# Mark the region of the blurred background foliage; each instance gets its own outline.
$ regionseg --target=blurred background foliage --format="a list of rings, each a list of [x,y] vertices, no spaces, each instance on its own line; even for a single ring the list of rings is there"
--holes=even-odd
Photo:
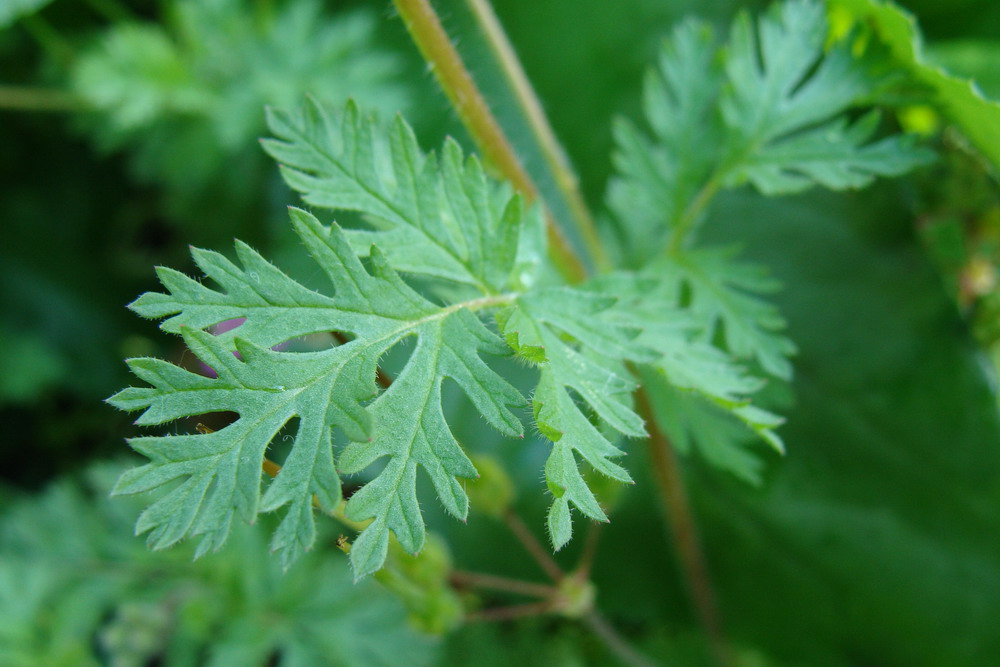
[[[0,521],[0,665],[272,664],[600,664],[611,660],[601,643],[576,620],[547,617],[500,623],[459,623],[458,610],[512,601],[447,586],[451,567],[539,580],[535,566],[496,518],[507,497],[540,535],[545,501],[539,474],[546,451],[537,442],[488,441],[455,396],[456,432],[478,438],[477,451],[494,456],[511,477],[486,475],[468,525],[429,518],[442,537],[419,563],[400,553],[382,580],[351,584],[333,523],[315,551],[283,576],[255,528],[242,528],[223,552],[192,563],[186,547],[155,554],[130,533],[138,505],[105,495],[125,456],[130,420],[100,402],[128,381],[122,357],[151,354],[180,361],[182,346],[123,308],[154,283],[153,264],[191,270],[187,244],[221,248],[237,235],[294,270],[299,248],[285,230],[283,208],[293,199],[257,146],[265,105],[290,105],[308,93],[335,103],[351,95],[384,115],[404,111],[428,147],[447,133],[466,138],[387,3],[307,0],[0,0],[0,418],[3,458]],[[1000,360],[1000,199],[996,171],[933,104],[899,108],[902,126],[925,133],[941,160],[909,178],[853,194],[808,194],[768,201],[746,192],[725,196],[707,227],[718,241],[738,242],[784,283],[777,300],[800,349],[784,437],[789,455],[769,460],[759,489],[689,459],[684,467],[736,665],[984,665],[1000,653],[1000,441],[995,372]],[[746,1],[556,0],[494,3],[581,177],[585,196],[598,211],[611,168],[611,117],[638,117],[642,73],[675,20],[692,12],[723,25]],[[602,531],[593,574],[600,607],[623,635],[658,662],[711,664],[671,548],[663,531],[642,448],[633,448],[637,485],[615,498],[611,524]],[[926,38],[924,62],[974,80],[987,96],[1000,97],[1000,5],[992,0],[909,0]],[[436,2],[496,111],[545,189],[553,187],[463,2]],[[584,547],[580,539],[557,558],[567,567]]]

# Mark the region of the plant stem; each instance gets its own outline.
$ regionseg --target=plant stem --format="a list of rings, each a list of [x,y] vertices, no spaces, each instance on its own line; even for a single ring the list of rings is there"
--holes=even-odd
[[[550,599],[558,593],[557,589],[551,586],[493,575],[455,570],[449,575],[452,583],[461,586],[470,586],[508,592],[521,595]]]
[[[634,649],[614,628],[608,621],[596,611],[592,611],[582,618],[588,626],[622,662],[628,665],[644,667],[653,667],[654,663]]]
[[[0,109],[32,111],[70,112],[85,109],[86,105],[82,99],[66,91],[25,87],[0,85]]]
[[[508,510],[503,516],[505,522],[510,529],[541,568],[552,580],[557,582],[562,580],[565,574],[548,552],[541,544],[520,517],[512,510]]]
[[[668,249],[669,255],[676,255],[682,248],[684,241],[711,201],[718,192],[722,184],[722,169],[715,172],[702,187],[677,221],[673,226],[673,232],[670,238]]]
[[[697,614],[708,639],[713,654],[718,664],[725,665],[731,664],[727,642],[725,638],[706,561],[700,545],[697,529],[687,496],[678,460],[669,440],[657,425],[648,396],[643,387],[636,391],[637,406],[646,423],[650,433],[648,444],[655,480],[660,489],[667,526],[682,567]]]
[[[547,601],[530,603],[490,609],[470,613],[466,615],[465,620],[469,622],[504,621],[531,616],[537,616],[545,614],[549,612],[551,607],[551,603]]]
[[[606,271],[612,269],[612,264],[597,233],[596,226],[579,188],[579,181],[549,122],[538,98],[505,32],[488,0],[466,0],[506,78],[537,142],[557,186],[562,194],[594,262],[599,270]]]
[[[531,202],[539,199],[538,189],[522,166],[513,149],[444,29],[429,0],[394,0],[395,5],[417,47],[431,67],[439,83],[482,153],[510,180],[513,186]],[[585,267],[553,219],[550,212],[546,211],[547,231],[553,259],[565,277],[572,282],[578,282],[586,276]]]

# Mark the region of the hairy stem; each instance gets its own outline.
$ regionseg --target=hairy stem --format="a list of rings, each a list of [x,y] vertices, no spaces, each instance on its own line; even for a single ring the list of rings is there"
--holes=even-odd
[[[595,559],[603,524],[599,523],[591,523],[588,529],[582,553],[575,571],[574,576],[583,581],[589,580],[592,567]]]
[[[31,111],[71,112],[85,109],[86,105],[80,98],[66,91],[14,86],[0,85],[0,109]]]
[[[531,202],[539,199],[538,189],[522,166],[510,143],[490,109],[444,29],[429,0],[394,0],[395,5],[413,39],[424,58],[430,65],[439,83],[484,156],[510,180],[513,186]],[[578,282],[586,276],[585,267],[547,210],[547,232],[554,261],[568,281]]]
[[[597,233],[596,226],[579,188],[579,180],[572,167],[548,120],[540,102],[505,32],[488,0],[466,0],[497,61],[542,152],[543,156],[583,238],[588,250],[598,269],[605,271],[612,269],[612,264]]]
[[[678,460],[669,440],[657,425],[648,396],[643,387],[636,392],[637,406],[647,425],[651,435],[647,441],[654,474],[654,479],[660,490],[668,530],[681,565],[697,615],[709,641],[713,656],[720,665],[730,664],[728,644],[725,638],[706,561],[700,545],[697,528],[686,492]]]
[[[558,593],[557,589],[551,586],[493,575],[455,570],[450,574],[450,579],[453,585],[483,588],[507,592],[520,595],[550,599]]]
[[[503,516],[505,522],[527,551],[531,555],[541,568],[552,580],[557,582],[562,580],[565,574],[549,553],[541,544],[520,517],[512,510],[508,510]]]

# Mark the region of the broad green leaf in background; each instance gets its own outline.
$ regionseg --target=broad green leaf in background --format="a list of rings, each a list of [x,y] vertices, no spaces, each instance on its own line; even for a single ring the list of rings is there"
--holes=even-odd
[[[992,610],[1000,596],[1000,429],[989,371],[908,227],[912,222],[897,188],[887,187],[862,198],[825,196],[769,202],[745,196],[723,202],[716,214],[721,235],[743,239],[752,258],[767,262],[787,287],[777,298],[789,320],[789,332],[800,346],[795,405],[781,434],[794,445],[770,475],[766,493],[752,494],[710,476],[696,475],[698,501],[726,618],[765,639],[775,654],[812,663],[824,655],[840,656],[843,661],[886,664],[973,665],[991,661],[1000,646],[1000,637]],[[737,232],[736,213],[757,217],[764,226],[751,232]]]
[[[929,61],[958,77],[971,79],[986,98],[996,101],[1000,98],[1000,39],[994,41],[982,40],[953,40],[931,44],[926,47],[926,56]]]

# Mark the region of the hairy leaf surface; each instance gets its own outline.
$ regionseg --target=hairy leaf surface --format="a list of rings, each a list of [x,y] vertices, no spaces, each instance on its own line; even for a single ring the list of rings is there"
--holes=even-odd
[[[362,212],[376,229],[347,231],[358,254],[365,255],[375,243],[398,270],[471,285],[484,293],[500,290],[507,284],[518,247],[519,230],[526,218],[520,198],[512,196],[510,188],[488,180],[477,157],[464,158],[458,144],[449,138],[440,157],[421,153],[411,128],[397,116],[387,139],[376,130],[372,119],[363,117],[351,102],[341,114],[331,114],[311,100],[297,113],[270,111],[268,124],[278,139],[264,141],[264,147],[283,167],[284,178],[311,206]],[[538,225],[537,211],[531,213],[533,225]]]
[[[633,481],[625,469],[610,460],[623,454],[606,436],[590,416],[590,410],[601,421],[623,435],[637,437],[645,436],[643,420],[633,411],[631,394],[637,386],[624,364],[625,360],[650,361],[657,355],[635,342],[639,330],[618,324],[608,316],[617,299],[582,289],[551,288],[536,291],[519,299],[516,307],[501,315],[501,327],[509,343],[525,359],[539,366],[541,374],[533,399],[536,426],[554,445],[545,467],[547,485],[554,498],[548,517],[550,537],[555,548],[561,548],[571,537],[570,502],[591,519],[607,522],[607,517],[580,472],[576,456],[580,456],[598,472],[622,482]]]
[[[306,212],[292,210],[292,223],[335,290],[332,298],[304,289],[246,247],[241,247],[242,268],[213,253],[195,252],[201,266],[223,289],[217,291],[173,272],[162,272],[169,294],[144,295],[133,307],[139,313],[153,318],[178,313],[162,325],[166,330],[181,331],[195,355],[218,372],[218,378],[206,378],[154,359],[132,360],[133,371],[153,387],[127,389],[111,399],[112,404],[128,410],[145,409],[139,424],[161,423],[189,415],[228,410],[240,413],[238,421],[214,433],[137,438],[131,443],[152,462],[124,475],[115,491],[134,494],[177,480],[181,483],[143,513],[136,530],[149,532],[152,545],[163,548],[188,535],[203,536],[202,550],[218,548],[227,535],[234,515],[251,521],[258,512],[290,506],[272,544],[288,562],[314,539],[311,499],[330,511],[340,499],[339,479],[334,467],[330,429],[340,427],[353,442],[340,463],[349,473],[361,470],[378,458],[389,455],[391,461],[369,486],[373,491],[355,494],[346,508],[349,517],[374,520],[359,539],[352,557],[359,576],[380,567],[391,529],[409,551],[418,551],[423,541],[423,523],[415,495],[416,467],[426,469],[447,510],[463,519],[468,501],[455,476],[474,477],[476,472],[455,441],[440,411],[440,383],[445,376],[458,382],[489,422],[508,435],[520,435],[521,424],[509,407],[524,402],[519,393],[481,361],[480,353],[505,353],[506,347],[470,310],[489,304],[489,300],[441,307],[431,303],[408,287],[375,249],[371,251],[372,273],[367,272],[337,225],[327,228]],[[376,395],[375,372],[380,356],[409,335],[417,338],[416,349],[396,383],[367,407],[361,404]],[[295,416],[299,421],[295,442],[280,474],[260,499],[261,467],[266,449],[276,433]],[[314,353],[277,352],[265,348],[289,337],[317,331],[343,331],[354,339],[328,350]],[[241,327],[216,337],[200,329],[237,315],[247,319]]]

